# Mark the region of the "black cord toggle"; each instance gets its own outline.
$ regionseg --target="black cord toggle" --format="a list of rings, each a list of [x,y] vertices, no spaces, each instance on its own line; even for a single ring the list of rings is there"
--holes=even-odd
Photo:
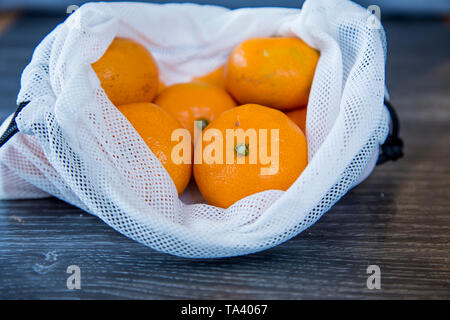
[[[387,161],[395,161],[403,157],[404,156],[403,151],[403,142],[400,138],[392,136],[388,136],[388,137],[385,142],[381,147],[381,149],[382,153],[380,154],[378,159],[377,164],[381,164]]]
[[[404,156],[403,149],[404,144],[402,140],[399,136],[399,120],[396,112],[392,105],[389,101],[385,99],[384,103],[388,110],[390,114],[392,126],[391,130],[387,138],[381,147],[381,152],[377,161],[377,165],[385,163],[387,161],[396,161]]]

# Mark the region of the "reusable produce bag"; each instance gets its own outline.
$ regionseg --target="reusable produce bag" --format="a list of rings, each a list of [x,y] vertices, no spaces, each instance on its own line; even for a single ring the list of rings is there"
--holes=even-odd
[[[15,123],[19,132],[10,138],[0,149],[0,199],[38,198],[52,195],[97,216],[110,226],[125,235],[156,250],[179,256],[206,258],[243,255],[273,247],[297,235],[314,223],[350,189],[367,177],[373,169],[380,154],[380,148],[389,133],[390,115],[384,104],[386,43],[384,31],[366,9],[346,0],[308,0],[301,9],[265,8],[229,10],[223,7],[188,4],[90,3],[83,5],[52,31],[36,48],[31,61],[24,71],[17,101],[21,108],[16,114]],[[309,98],[306,129],[309,163],[301,175],[287,191],[271,190],[249,196],[224,209],[201,203],[193,203],[197,193],[192,186],[179,198],[172,180],[162,165],[128,121],[108,99],[91,65],[100,58],[115,37],[125,37],[140,42],[152,53],[158,63],[161,80],[167,84],[190,81],[193,77],[208,73],[225,63],[232,49],[247,38],[270,36],[298,37],[321,52]],[[11,117],[4,122],[1,131],[10,130]]]

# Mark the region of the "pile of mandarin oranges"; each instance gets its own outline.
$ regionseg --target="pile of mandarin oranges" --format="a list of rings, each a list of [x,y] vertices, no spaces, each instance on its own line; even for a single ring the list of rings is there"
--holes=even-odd
[[[239,200],[256,193],[268,190],[287,190],[297,179],[305,168],[308,160],[305,127],[308,98],[315,70],[320,54],[300,39],[285,37],[249,38],[237,46],[230,54],[227,63],[206,75],[193,77],[190,82],[167,85],[161,81],[157,62],[149,50],[138,42],[124,38],[115,38],[101,58],[92,65],[108,98],[128,120],[162,164],[172,179],[180,196],[193,178],[207,204],[227,208]],[[174,150],[180,142],[174,138],[174,132],[182,128],[189,141],[189,150],[183,149],[180,154],[183,161],[173,158]],[[245,136],[231,135],[240,130]]]

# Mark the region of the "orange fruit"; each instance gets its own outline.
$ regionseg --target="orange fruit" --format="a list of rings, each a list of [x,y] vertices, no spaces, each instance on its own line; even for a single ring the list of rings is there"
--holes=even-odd
[[[299,127],[306,135],[306,120],[307,108],[300,108],[302,109],[291,110],[293,111],[286,112],[286,115],[299,126]]]
[[[298,126],[281,111],[271,108],[254,104],[248,104],[225,111],[204,130],[202,142],[198,141],[195,147],[194,177],[200,191],[207,202],[212,205],[226,208],[244,197],[267,190],[287,190],[298,177],[307,165],[307,146],[305,136]],[[227,129],[239,129],[249,132],[249,136],[240,141],[236,138],[226,139]],[[213,153],[210,148],[218,139],[221,134],[223,141]],[[278,139],[272,140],[272,129],[278,129]],[[259,129],[266,129],[267,144],[263,142],[263,135]],[[219,155],[215,161],[207,157],[210,150],[212,157]],[[265,161],[261,154],[262,153],[270,157],[271,161]],[[251,130],[256,133],[256,139],[251,138]],[[227,152],[234,157],[227,160]],[[278,141],[278,152],[276,152],[276,145]],[[207,138],[208,133],[213,138]]]
[[[201,82],[211,84],[219,87],[223,89],[225,89],[226,88],[225,81],[224,66],[222,66],[203,76],[195,77],[192,80],[192,82]]]
[[[211,84],[201,83],[180,83],[168,87],[161,92],[153,102],[163,108],[175,117],[185,128],[189,130],[193,140],[194,137],[194,120],[202,121],[202,128],[219,116],[224,111],[236,106],[235,102],[229,94],[224,90]]]
[[[167,112],[158,106],[152,103],[143,102],[117,106],[119,110],[128,120],[162,164],[172,179],[176,187],[179,195],[183,192],[187,185],[191,177],[192,167],[191,163],[183,163],[177,164],[172,159],[172,149],[179,143],[176,141],[171,141],[172,132],[182,127],[180,123]]]
[[[139,102],[151,102],[154,98],[158,89],[158,68],[156,63],[150,52],[142,45],[132,40],[124,38],[115,38],[110,45],[102,57],[96,62],[91,64],[100,81],[102,87],[113,104],[117,106],[124,104]]]
[[[167,86],[166,87],[165,83],[160,80],[159,81],[158,86],[157,95],[164,90]]]
[[[256,103],[283,110],[292,109],[306,106],[315,70],[319,57],[319,53],[298,38],[276,37],[272,38],[255,38],[247,40],[234,49],[229,58],[226,68],[226,88],[239,103]]]

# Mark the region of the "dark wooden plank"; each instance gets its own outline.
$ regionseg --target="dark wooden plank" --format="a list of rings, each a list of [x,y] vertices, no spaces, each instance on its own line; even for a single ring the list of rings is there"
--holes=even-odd
[[[168,298],[257,299],[344,298],[450,298],[450,148],[450,96],[448,90],[450,79],[450,30],[440,22],[410,22],[388,22],[389,57],[387,67],[387,78],[393,101],[402,120],[401,132],[406,144],[406,158],[396,163],[388,163],[380,167],[363,183],[351,191],[312,227],[290,241],[264,252],[237,258],[207,260],[184,259],[156,252],[125,237],[108,227],[100,220],[54,198],[38,200],[0,201],[0,298],[139,298],[162,299]],[[5,83],[19,81],[10,68],[22,68],[29,59],[33,46],[59,21],[48,18],[42,23],[32,19],[26,19],[13,28],[7,37],[0,38],[1,54],[17,60],[17,66],[9,66],[0,59],[0,76]],[[80,266],[82,274],[82,290],[68,290],[66,286],[66,267],[72,264]],[[381,267],[381,290],[369,290],[366,286],[366,269],[371,263]],[[17,89],[6,86],[0,93],[2,115],[15,109],[7,101],[14,101]],[[22,33],[28,33],[22,43],[18,35]]]
[[[0,121],[2,121],[11,113],[15,111],[16,107],[16,100],[20,85],[20,77],[23,70],[30,60],[34,49],[39,43],[57,24],[62,22],[65,17],[58,17],[35,14],[21,13],[19,21],[8,26],[8,30],[4,33],[0,33]]]

